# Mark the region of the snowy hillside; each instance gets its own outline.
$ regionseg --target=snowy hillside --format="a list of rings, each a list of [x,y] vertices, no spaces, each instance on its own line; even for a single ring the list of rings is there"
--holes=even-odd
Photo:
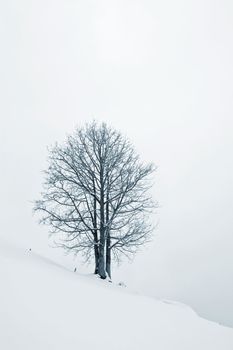
[[[233,350],[233,330],[205,320],[200,318],[188,307],[181,304],[165,301],[161,301],[131,293],[127,289],[98,279],[93,276],[83,276],[67,270],[53,262],[32,252],[27,252],[1,242],[0,255],[0,271],[1,281],[0,298],[1,302],[0,325],[1,332],[0,341],[0,349],[7,350],[74,350],[104,349],[119,350],[141,349],[150,350]]]

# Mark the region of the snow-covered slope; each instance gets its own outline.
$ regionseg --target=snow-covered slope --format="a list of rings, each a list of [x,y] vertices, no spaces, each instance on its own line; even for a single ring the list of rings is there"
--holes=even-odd
[[[125,288],[103,281],[91,276],[83,276],[67,270],[53,262],[32,252],[27,252],[0,242],[0,274],[1,278],[0,299],[0,349],[5,350],[84,350],[88,349],[115,350],[140,350],[229,350],[233,350],[233,330],[205,320],[200,318],[188,307],[181,304],[165,301],[160,301],[132,293]]]

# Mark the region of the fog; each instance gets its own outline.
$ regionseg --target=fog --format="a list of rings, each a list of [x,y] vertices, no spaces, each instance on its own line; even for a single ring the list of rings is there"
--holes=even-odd
[[[26,247],[49,254],[55,254],[53,249],[48,247],[47,228],[38,226],[36,217],[32,217],[32,201],[39,196],[43,179],[42,170],[46,167],[47,147],[56,141],[60,142],[77,126],[92,120],[103,121],[120,130],[129,137],[144,161],[152,161],[158,166],[153,194],[159,205],[156,217],[159,223],[153,244],[142,250],[131,264],[126,261],[115,271],[115,278],[123,280],[129,285],[143,293],[161,298],[174,299],[190,304],[200,315],[233,327],[233,214],[233,140],[232,136],[233,88],[233,3],[229,0],[164,1],[60,0],[23,1],[9,0],[0,2],[0,29],[1,45],[0,86],[1,94],[0,115],[1,119],[0,138],[1,169],[0,176],[0,217],[1,237]],[[65,260],[62,251],[56,251],[58,258]]]

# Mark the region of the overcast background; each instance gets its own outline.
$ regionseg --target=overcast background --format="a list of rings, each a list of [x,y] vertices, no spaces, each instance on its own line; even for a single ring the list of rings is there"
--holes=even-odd
[[[138,255],[133,263],[124,263],[115,273],[115,278],[122,280],[140,292],[163,298],[175,299],[189,304],[202,316],[233,327],[233,164],[232,158],[233,144],[232,132],[233,88],[233,2],[229,0],[137,0],[95,0],[39,0],[0,0],[0,97],[0,152],[1,160],[0,183],[0,225],[2,238],[51,257],[68,264],[62,252],[48,247],[47,228],[37,226],[37,218],[32,216],[32,200],[38,198],[43,178],[41,171],[46,167],[46,146],[64,140],[66,134],[72,132],[74,127],[92,119],[106,121],[129,137],[144,160],[155,162],[158,167],[153,196],[161,203],[157,215],[159,223],[153,244]],[[77,262],[69,262],[71,267]]]

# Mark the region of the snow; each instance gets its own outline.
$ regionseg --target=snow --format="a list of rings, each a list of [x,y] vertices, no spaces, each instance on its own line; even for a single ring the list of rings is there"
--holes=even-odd
[[[95,349],[128,350],[132,349],[161,350],[233,350],[233,329],[221,326],[215,323],[200,318],[192,309],[185,305],[171,301],[159,300],[140,295],[125,288],[99,279],[95,276],[83,275],[70,271],[50,260],[31,251],[18,248],[1,241],[0,246],[0,271],[1,281],[0,298],[1,302],[0,323],[0,349],[7,350],[52,350],[79,349],[84,350]]]

